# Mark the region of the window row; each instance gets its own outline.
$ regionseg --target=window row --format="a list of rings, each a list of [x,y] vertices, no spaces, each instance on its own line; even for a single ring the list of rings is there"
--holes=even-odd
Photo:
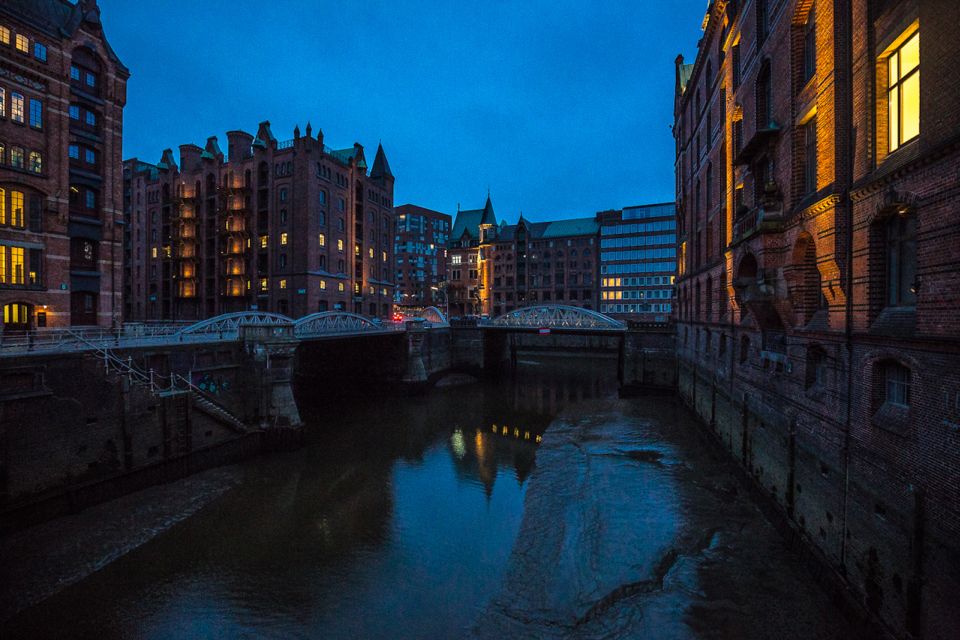
[[[25,34],[12,32],[10,28],[4,25],[0,25],[0,44],[7,46],[13,46],[18,52],[29,55],[31,53],[30,40]],[[47,47],[42,43],[38,41],[34,41],[32,51],[34,58],[42,62],[47,62]]]
[[[643,247],[661,245],[673,245],[677,242],[675,234],[657,234],[653,235],[632,236],[609,238],[603,238],[601,241],[601,248],[605,249],[612,248],[620,248]]]
[[[7,97],[7,91],[5,87],[0,87],[0,118],[9,118],[12,122],[24,124],[27,117],[29,117],[29,126],[35,129],[43,129],[43,104],[41,100],[33,98],[26,98],[22,93],[10,90],[8,102]],[[9,101],[9,113],[7,105]]]
[[[0,166],[5,164],[16,169],[26,170],[40,175],[43,171],[43,157],[41,152],[37,151],[27,151],[23,148],[18,146],[11,146],[9,152],[9,159],[7,155],[6,145],[0,141]]]
[[[36,286],[41,284],[42,250],[0,244],[0,285],[15,286]]]

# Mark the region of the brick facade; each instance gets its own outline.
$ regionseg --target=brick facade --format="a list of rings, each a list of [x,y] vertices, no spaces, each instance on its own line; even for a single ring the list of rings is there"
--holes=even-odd
[[[847,581],[864,606],[898,636],[952,638],[960,624],[953,598],[960,586],[960,323],[960,193],[956,166],[960,156],[960,68],[955,64],[960,5],[946,0],[749,0],[737,2],[711,2],[696,60],[691,66],[678,59],[675,135],[677,144],[678,311],[681,392],[790,519],[809,545]]]
[[[179,166],[168,148],[157,165],[132,159],[125,162],[125,196],[130,223],[125,246],[125,317],[129,320],[196,320],[230,312],[257,309],[298,317],[319,311],[344,310],[376,317],[389,316],[394,298],[393,269],[394,212],[392,207],[394,179],[381,146],[369,175],[362,145],[336,150],[325,145],[322,132],[315,136],[309,123],[303,136],[297,126],[292,141],[277,141],[268,122],[262,122],[255,136],[242,131],[228,131],[228,153],[224,155],[215,136],[208,139],[204,148],[189,144],[181,145]]]
[[[4,332],[10,334],[19,330],[76,325],[112,326],[120,321],[122,201],[121,160],[122,116],[129,73],[105,39],[96,0],[81,0],[76,4],[60,0],[7,0],[0,4],[0,239],[0,302],[4,315]]]

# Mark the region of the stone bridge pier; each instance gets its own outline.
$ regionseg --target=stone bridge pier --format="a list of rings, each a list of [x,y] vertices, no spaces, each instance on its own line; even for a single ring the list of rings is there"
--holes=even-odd
[[[239,336],[252,368],[256,373],[258,382],[257,386],[259,425],[262,429],[295,428],[301,427],[302,423],[292,387],[294,356],[300,341],[294,336],[294,328],[292,324],[286,326],[240,325]]]

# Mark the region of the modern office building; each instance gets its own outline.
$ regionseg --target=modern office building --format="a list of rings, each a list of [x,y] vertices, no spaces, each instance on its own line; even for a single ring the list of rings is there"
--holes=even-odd
[[[5,0],[0,3],[0,298],[4,332],[37,328],[88,325],[110,326],[120,321],[122,231],[123,227],[121,157],[122,119],[129,73],[105,39],[96,0],[80,0],[77,4],[60,0]]]
[[[960,154],[959,4],[953,0],[817,0],[796,2],[710,1],[695,63],[677,60],[675,109],[680,391],[783,512],[800,537],[847,582],[846,588],[898,637],[952,638],[960,626],[956,595],[960,588],[960,446],[960,312],[960,194],[957,177]]]
[[[451,216],[411,204],[395,207],[396,219],[395,249],[397,302],[401,307],[446,306],[447,247],[451,230]]]
[[[676,267],[676,209],[674,203],[630,207],[597,213],[600,235],[600,311],[615,318],[653,321],[666,321],[672,313]]]
[[[297,126],[292,140],[277,141],[268,122],[262,122],[255,136],[243,131],[228,131],[228,153],[222,153],[216,137],[209,138],[203,148],[192,144],[181,145],[179,165],[169,148],[155,165],[132,159],[125,162],[126,202],[130,222],[125,251],[126,318],[133,320],[196,320],[228,312],[257,309],[299,317],[318,311],[345,310],[370,316],[389,316],[394,298],[394,251],[393,175],[381,146],[369,174],[363,147],[357,143],[343,150],[326,147],[322,131],[315,136],[309,123],[303,136]]]

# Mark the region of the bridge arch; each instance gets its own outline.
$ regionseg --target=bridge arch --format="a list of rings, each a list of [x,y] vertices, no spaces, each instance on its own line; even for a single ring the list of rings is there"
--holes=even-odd
[[[625,324],[599,312],[574,306],[552,304],[554,305],[534,305],[525,307],[509,312],[494,319],[490,325],[497,327],[540,328],[559,328],[605,330],[622,330],[626,328]]]
[[[448,320],[441,310],[434,306],[429,306],[423,310],[421,317],[425,320],[436,325],[444,325],[448,324]]]
[[[210,333],[223,333],[236,331],[240,325],[267,326],[288,326],[293,324],[293,320],[285,315],[268,312],[247,311],[223,314],[182,328],[179,333],[185,335],[192,335]]]
[[[327,311],[310,314],[299,319],[294,323],[294,335],[298,337],[314,335],[349,333],[353,333],[382,330],[384,328],[364,316],[344,311]]]

